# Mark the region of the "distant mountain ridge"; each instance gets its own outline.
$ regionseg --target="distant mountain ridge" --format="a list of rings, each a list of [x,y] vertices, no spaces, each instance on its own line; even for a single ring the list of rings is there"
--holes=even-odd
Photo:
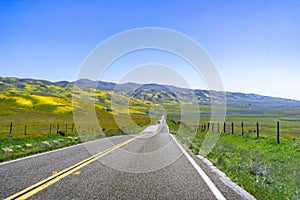
[[[131,97],[143,101],[166,104],[178,103],[178,99],[181,99],[182,101],[197,104],[201,106],[208,106],[212,103],[210,97],[212,93],[217,96],[222,94],[221,92],[215,91],[181,88],[173,86],[163,85],[153,83],[149,84],[142,84],[130,83],[118,84],[110,82],[94,81],[86,79],[82,79],[72,82],[66,81],[52,82],[44,80],[28,79],[8,78],[0,77],[0,93],[11,94],[33,94],[45,96],[63,96],[71,98],[74,85],[75,85],[91,93],[93,88],[97,88],[98,91],[114,92],[127,97]],[[294,109],[300,109],[300,101],[254,94],[250,94],[230,92],[226,92],[227,107],[232,108],[240,108],[243,112],[247,111],[249,113],[272,112]]]

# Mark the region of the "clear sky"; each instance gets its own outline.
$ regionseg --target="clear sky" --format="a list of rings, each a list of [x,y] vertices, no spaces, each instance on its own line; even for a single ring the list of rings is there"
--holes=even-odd
[[[191,37],[204,47],[216,65],[224,84],[225,90],[259,94],[296,99],[300,100],[300,1],[282,0],[238,0],[234,1],[228,0],[219,1],[201,0],[184,0],[180,1],[172,0],[157,1],[153,0],[129,0],[125,1],[109,0],[93,1],[67,0],[22,0],[18,1],[8,0],[0,0],[0,76],[26,77],[53,81],[66,80],[74,80],[83,61],[88,55],[91,50],[104,40],[115,34],[132,28],[151,27],[160,27],[172,29],[183,33]],[[191,75],[182,63],[178,61],[176,70],[190,78],[190,83],[193,88],[202,88],[202,81]],[[120,61],[120,65],[105,76],[105,80],[117,82],[120,78],[117,72],[120,72],[120,68],[125,69],[126,65]],[[146,51],[145,56],[139,56],[141,65],[145,57],[149,59]],[[125,59],[127,64],[131,65],[129,57]]]

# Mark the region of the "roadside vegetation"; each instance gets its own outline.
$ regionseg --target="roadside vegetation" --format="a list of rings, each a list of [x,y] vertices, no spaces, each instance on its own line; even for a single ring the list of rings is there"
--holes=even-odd
[[[6,161],[34,154],[73,145],[83,142],[100,138],[139,132],[150,123],[150,118],[146,115],[124,115],[107,111],[107,109],[99,104],[96,104],[95,109],[98,120],[100,126],[87,123],[83,126],[79,127],[75,125],[72,112],[72,99],[67,97],[57,96],[44,96],[25,94],[0,94],[0,162]],[[114,120],[114,115],[118,115],[119,119],[125,124],[121,130]],[[56,133],[58,130],[64,132],[65,136]],[[131,120],[136,124],[133,127],[129,120]],[[102,92],[101,95],[107,95]]]
[[[78,144],[82,142],[81,138],[76,135],[68,135],[64,137],[56,134],[57,135],[51,135],[40,137],[13,138],[5,137],[0,138],[0,162],[11,160],[22,157],[43,152],[60,148],[73,145]]]
[[[258,199],[294,199],[292,200],[300,199],[300,192],[299,188],[300,182],[300,141],[297,134],[290,138],[284,138],[279,145],[274,138],[265,136],[258,138],[253,137],[250,135],[242,136],[238,133],[234,134],[222,133],[215,147],[206,157],[217,167],[224,172],[234,181]],[[195,134],[191,134],[192,130],[188,128],[184,128],[178,131],[179,123],[169,119],[168,122],[170,128],[175,135],[192,150],[195,154],[199,154],[199,150],[207,133],[205,132],[198,132]]]

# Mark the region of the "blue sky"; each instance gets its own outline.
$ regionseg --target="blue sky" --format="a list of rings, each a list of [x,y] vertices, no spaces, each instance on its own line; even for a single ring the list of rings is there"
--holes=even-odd
[[[200,1],[196,0],[186,1],[142,1],[120,1],[114,0],[88,1],[72,0],[68,1],[60,0],[26,1],[0,0],[0,76],[27,77],[54,81],[63,80],[74,80],[83,61],[88,55],[99,43],[113,35],[129,29],[145,27],[161,27],[175,30],[187,35],[195,40],[204,47],[216,65],[222,79],[225,90],[252,93],[296,99],[300,100],[300,92],[298,88],[300,84],[300,1],[276,0],[246,0]],[[135,59],[140,58],[138,63],[149,62],[149,52],[145,52],[144,56],[139,55],[128,57],[122,64],[122,59],[102,78],[105,80],[119,82],[121,75],[120,70],[126,72],[133,64]],[[202,80],[197,79],[183,62],[178,61],[176,70],[189,78],[190,84],[193,88],[204,88]],[[160,58],[168,63],[168,55],[161,54]]]

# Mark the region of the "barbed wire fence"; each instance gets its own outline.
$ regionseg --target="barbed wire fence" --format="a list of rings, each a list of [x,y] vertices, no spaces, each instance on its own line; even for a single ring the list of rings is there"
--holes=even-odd
[[[0,124],[0,137],[16,137],[14,138],[31,137],[40,136],[60,133],[61,134],[69,134],[88,133],[93,134],[98,133],[102,132],[101,131],[99,127],[88,126],[88,125],[84,127],[77,126],[77,127],[72,123],[68,123],[46,124],[29,124],[23,123],[25,124],[15,123],[12,122],[8,124]]]
[[[191,131],[204,132],[217,133],[221,133],[221,135],[239,135],[243,137],[256,138],[274,138],[279,145],[282,140],[300,140],[300,126],[295,122],[282,121],[266,122],[247,122],[243,121],[239,122],[211,122],[205,121],[207,122],[200,122],[200,125],[196,126],[192,124],[183,124],[184,127],[190,129]]]

